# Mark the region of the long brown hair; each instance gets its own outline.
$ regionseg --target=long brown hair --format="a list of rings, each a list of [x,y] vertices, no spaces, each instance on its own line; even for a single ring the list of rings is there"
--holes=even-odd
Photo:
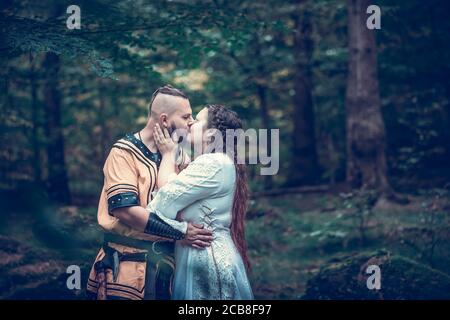
[[[237,158],[237,139],[235,136],[234,147],[234,162],[236,173],[236,185],[233,202],[232,209],[231,233],[233,241],[243,260],[245,266],[248,271],[250,268],[250,262],[247,253],[247,245],[245,237],[245,217],[247,209],[248,194],[248,190],[246,170],[246,165],[238,163]],[[208,105],[208,118],[207,129],[216,129],[220,131],[224,140],[222,145],[225,146],[226,144],[227,129],[242,129],[243,127],[242,123],[237,114],[234,112],[221,105]]]

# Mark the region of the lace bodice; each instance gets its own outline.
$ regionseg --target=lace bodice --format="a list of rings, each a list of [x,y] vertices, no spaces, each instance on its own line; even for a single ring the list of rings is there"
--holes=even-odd
[[[172,179],[156,193],[154,198],[148,205],[147,209],[159,215],[162,219],[173,227],[185,233],[187,228],[187,221],[175,221],[178,212],[190,206],[195,203],[200,206],[200,214],[205,212],[205,208],[209,209],[207,215],[212,211],[216,210],[212,200],[220,194],[230,193],[234,187],[234,165],[231,159],[224,154],[219,153],[205,154],[198,157],[191,163],[178,175]],[[215,218],[207,216],[208,221]],[[198,220],[195,216],[190,220]],[[203,221],[204,217],[197,216]],[[198,202],[204,202],[201,206]],[[211,228],[211,223],[208,224]]]
[[[205,228],[212,230],[214,239],[209,247],[205,249],[197,249],[177,241],[175,250],[176,268],[172,299],[214,300],[221,299],[253,299],[253,295],[242,259],[233,242],[230,229],[236,178],[234,163],[226,154],[206,154],[198,157],[177,176],[160,189],[148,207],[165,221],[185,233],[188,221],[203,224]],[[181,211],[178,217],[180,221],[174,220]]]

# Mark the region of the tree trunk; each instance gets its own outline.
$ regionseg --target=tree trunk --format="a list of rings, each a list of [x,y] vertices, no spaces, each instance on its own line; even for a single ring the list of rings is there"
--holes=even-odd
[[[315,136],[315,120],[313,107],[311,77],[310,65],[313,48],[311,33],[310,13],[304,9],[302,14],[298,13],[293,17],[296,25],[296,31],[294,39],[294,50],[296,58],[296,67],[294,79],[294,109],[293,122],[294,126],[293,139],[293,148],[292,153],[293,157],[291,162],[289,186],[295,186],[316,183],[319,175],[319,170]]]
[[[39,124],[38,121],[38,106],[37,89],[36,76],[35,63],[31,54],[30,55],[30,88],[32,116],[32,135],[31,139],[33,151],[33,162],[34,180],[37,185],[41,184],[41,180],[42,176],[41,169],[40,145],[38,135]]]
[[[106,160],[108,149],[109,149],[110,139],[107,114],[106,109],[107,111],[107,103],[106,99],[107,95],[106,91],[107,85],[101,80],[98,87],[99,107],[99,111],[98,115],[97,124],[100,129],[98,136],[100,141],[98,146],[99,150],[97,159],[100,166],[102,166]]]
[[[267,141],[268,141],[267,148],[267,153],[270,157],[272,152],[271,145],[271,133],[270,120],[268,111],[267,98],[267,90],[265,86],[257,84],[257,91],[260,103],[260,113],[263,126],[263,129],[267,129],[268,134]],[[266,190],[272,188],[272,175],[264,175],[264,186]]]
[[[267,149],[267,154],[271,156],[271,123],[268,106],[267,89],[267,83],[263,79],[267,79],[267,73],[262,56],[261,51],[261,47],[259,42],[259,38],[255,37],[254,39],[255,47],[255,56],[258,60],[257,67],[257,78],[256,89],[259,102],[259,108],[261,121],[263,129],[267,129],[268,133],[267,142],[268,140]],[[264,187],[266,190],[272,188],[272,175],[264,175],[263,178]]]
[[[379,91],[377,69],[377,50],[374,30],[369,30],[366,26],[367,15],[366,10],[369,5],[368,0],[348,0],[348,20],[349,56],[346,101],[347,158],[347,180],[354,188],[377,189],[385,193],[391,191],[387,176],[385,128],[380,109],[381,105]]]
[[[43,68],[47,71],[47,75],[44,90],[45,128],[47,143],[47,158],[48,172],[47,187],[50,198],[56,202],[66,204],[70,202],[70,193],[68,184],[68,180],[65,163],[64,146],[64,141],[61,124],[61,97],[58,84],[58,79],[60,64],[60,59],[54,52],[47,52],[43,62]]]

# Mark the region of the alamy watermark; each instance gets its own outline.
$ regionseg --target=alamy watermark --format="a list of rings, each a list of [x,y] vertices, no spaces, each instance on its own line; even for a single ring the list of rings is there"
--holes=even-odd
[[[369,290],[380,290],[381,288],[381,270],[379,266],[377,265],[369,265],[366,269],[366,274],[370,274],[366,282],[366,285]]]
[[[67,7],[66,12],[66,13],[71,15],[66,19],[66,25],[68,29],[72,30],[77,29],[81,29],[81,10],[79,6],[77,5],[71,5]]]
[[[184,129],[176,129],[172,134],[173,141],[181,141],[179,144],[184,150],[193,152],[195,156],[205,153],[220,152],[225,153],[235,160],[237,164],[261,164],[260,175],[276,175],[279,170],[279,129],[248,129],[244,131],[243,129],[227,129],[225,135],[225,140],[221,131],[213,129],[206,130],[203,134],[203,140],[192,143],[187,142],[188,131]],[[202,142],[206,140],[209,141],[205,146]]]
[[[381,10],[379,6],[375,5],[369,5],[366,11],[367,14],[371,14],[366,21],[366,25],[368,29],[372,30],[377,29],[381,29]]]
[[[71,265],[67,267],[66,272],[66,273],[71,275],[66,279],[66,287],[70,290],[80,290],[81,288],[81,270],[79,266],[77,265]]]

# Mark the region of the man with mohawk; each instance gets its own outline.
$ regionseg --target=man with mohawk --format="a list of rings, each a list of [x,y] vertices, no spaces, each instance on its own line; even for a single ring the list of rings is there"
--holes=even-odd
[[[177,129],[188,130],[193,123],[192,112],[188,98],[182,91],[168,85],[157,89],[152,96],[149,106],[149,117],[146,126],[136,134],[128,134],[114,144],[107,158],[103,169],[104,175],[104,184],[100,197],[97,216],[98,222],[105,232],[103,245],[96,258],[90,273],[87,286],[88,296],[93,299],[130,299],[134,300],[151,299],[170,299],[174,268],[174,242],[178,240],[197,248],[207,247],[213,239],[211,231],[200,225],[189,223],[186,228],[174,228],[145,208],[152,198],[152,194],[157,184],[158,170],[161,159],[154,140],[153,129],[157,123],[162,128],[166,128],[170,134]],[[182,159],[179,169],[186,165],[187,157],[181,152]]]

